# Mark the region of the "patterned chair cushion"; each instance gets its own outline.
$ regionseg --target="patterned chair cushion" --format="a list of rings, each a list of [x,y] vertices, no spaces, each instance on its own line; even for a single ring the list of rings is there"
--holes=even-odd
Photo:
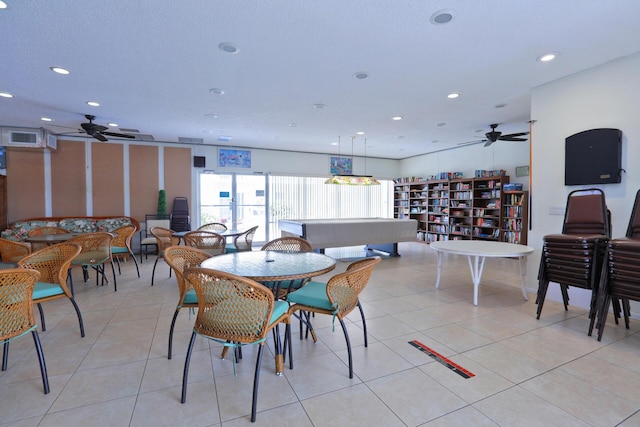
[[[127,225],[130,225],[131,223],[130,219],[126,217],[116,217],[112,218],[104,219],[97,220],[95,224],[97,228],[97,231],[102,231],[109,232],[117,229]]]
[[[1,236],[4,238],[15,241],[24,241],[27,236],[29,230],[34,228],[46,226],[58,227],[58,221],[17,221],[8,229],[2,231]]]
[[[96,220],[89,218],[65,218],[60,221],[58,226],[66,229],[71,232],[82,233],[93,232],[98,231],[96,225]]]

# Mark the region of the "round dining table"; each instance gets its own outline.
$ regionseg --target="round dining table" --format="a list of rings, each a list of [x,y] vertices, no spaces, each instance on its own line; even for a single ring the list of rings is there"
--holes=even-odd
[[[36,243],[44,243],[48,245],[51,245],[64,242],[72,238],[87,233],[69,232],[70,233],[52,234],[44,234],[25,237],[25,242]]]
[[[218,270],[252,279],[259,282],[268,282],[301,279],[318,276],[333,270],[336,264],[336,260],[326,255],[314,252],[298,252],[294,253],[274,251],[242,251],[215,256],[202,262],[201,267]]]

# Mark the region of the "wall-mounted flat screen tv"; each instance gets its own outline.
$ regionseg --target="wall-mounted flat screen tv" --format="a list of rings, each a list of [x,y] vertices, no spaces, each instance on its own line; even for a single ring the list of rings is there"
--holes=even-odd
[[[565,141],[565,185],[580,185],[621,183],[622,157],[622,133],[620,129],[602,128],[583,131],[567,137]]]

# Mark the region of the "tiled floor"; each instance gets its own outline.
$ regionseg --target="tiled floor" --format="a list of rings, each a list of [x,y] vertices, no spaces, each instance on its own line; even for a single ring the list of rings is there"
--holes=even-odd
[[[317,343],[294,336],[294,369],[276,377],[270,353],[264,354],[256,425],[273,426],[516,426],[640,426],[640,322],[632,320],[630,331],[609,321],[602,342],[586,335],[588,320],[584,309],[572,307],[566,313],[560,304],[546,301],[541,320],[535,320],[535,294],[523,301],[515,260],[487,259],[478,306],[472,306],[472,290],[466,258],[450,256],[445,260],[441,289],[434,290],[435,257],[428,246],[417,243],[401,244],[402,257],[382,260],[361,297],[368,321],[369,347],[365,349],[359,313],[351,313],[348,326],[354,348],[355,377],[349,380],[344,339],[340,327],[332,328],[330,316],[317,316],[314,321],[320,339]],[[142,279],[136,278],[134,264],[126,263],[115,294],[112,287],[96,287],[92,281],[84,285],[77,272],[75,276],[77,299],[85,320],[86,337],[80,338],[76,316],[68,300],[45,303],[48,331],[41,334],[52,391],[44,396],[32,340],[28,336],[12,343],[8,370],[0,375],[0,426],[248,426],[255,351],[246,347],[235,378],[231,361],[219,359],[220,347],[199,337],[191,363],[187,403],[180,404],[181,380],[185,353],[193,320],[185,309],[179,317],[172,361],[166,358],[168,329],[177,298],[177,286],[164,261],[158,264],[155,286],[150,286],[152,262],[142,263]],[[468,380],[407,343],[415,339],[476,375]],[[339,262],[334,272],[345,270],[347,262]]]

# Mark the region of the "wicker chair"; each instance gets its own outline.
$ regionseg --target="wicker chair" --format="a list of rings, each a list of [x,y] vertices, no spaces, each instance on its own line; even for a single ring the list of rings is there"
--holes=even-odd
[[[255,369],[251,416],[252,423],[256,418],[257,399],[260,369],[264,347],[268,333],[280,323],[286,323],[285,341],[290,334],[289,325],[288,304],[284,301],[276,301],[269,289],[250,279],[214,270],[199,268],[192,268],[185,271],[185,278],[194,287],[198,301],[198,312],[186,356],[183,377],[181,402],[185,404],[187,389],[189,364],[196,336],[200,335],[229,347],[237,348],[244,345],[259,344]],[[276,333],[276,372],[281,374],[283,364],[279,337]]]
[[[133,236],[137,231],[137,227],[134,225],[126,225],[110,232],[114,237],[111,243],[111,252],[115,259],[118,266],[119,273],[121,274],[120,263],[120,257],[125,257],[125,259],[133,259],[136,267],[138,278],[140,278],[140,272],[138,263],[131,247],[131,243]]]
[[[261,249],[263,251],[274,251],[291,253],[308,252],[312,252],[313,250],[309,242],[301,238],[292,236],[290,237],[283,237],[272,240],[263,245]],[[297,279],[285,281],[263,282],[261,283],[275,291],[277,288],[278,298],[285,299],[288,293],[303,286],[303,285],[309,281],[309,277],[304,279]]]
[[[50,392],[45,361],[34,318],[32,297],[36,281],[40,278],[40,273],[35,270],[19,268],[0,270],[0,341],[4,342],[3,351],[2,371],[7,371],[8,354],[10,341],[31,331],[39,361],[44,391],[45,395]]]
[[[283,237],[277,238],[266,243],[260,250],[269,250],[283,252],[312,252],[313,249],[310,243],[306,240],[298,237],[292,236]]]
[[[96,270],[96,285],[98,285],[98,276],[101,275],[102,279],[101,283],[103,286],[106,278],[104,265],[110,262],[113,275],[114,285],[114,291],[117,291],[117,286],[115,270],[111,250],[111,245],[113,238],[112,233],[102,232],[95,232],[93,233],[84,233],[68,240],[67,243],[77,243],[81,248],[81,252],[71,263],[72,268],[82,267],[85,283],[88,279],[88,268],[92,268]],[[71,277],[71,290],[73,293],[73,281]]]
[[[4,263],[13,263],[17,265],[18,261],[28,255],[32,252],[31,246],[26,243],[13,241],[8,239],[0,238],[0,261]]]
[[[172,359],[172,350],[173,334],[177,317],[182,307],[193,308],[198,308],[197,298],[195,291],[189,283],[184,278],[183,272],[186,268],[199,267],[202,261],[210,258],[210,254],[204,251],[194,248],[186,246],[170,246],[164,250],[164,258],[167,263],[173,270],[178,284],[180,296],[173,316],[169,333],[168,350],[168,359]]]
[[[164,253],[164,249],[171,246],[177,246],[180,242],[180,238],[173,235],[174,231],[173,230],[161,227],[153,227],[148,231],[155,237],[158,250],[157,256],[153,266],[151,286],[153,286],[154,282],[155,270],[159,259],[163,259]],[[169,271],[171,277],[171,268]]]
[[[59,234],[63,234],[70,233],[70,231],[66,229],[58,227],[52,226],[43,226],[30,229],[27,233],[27,237],[42,235]],[[49,245],[46,243],[31,243],[32,252],[33,251],[39,250]]]
[[[296,311],[300,311],[330,315],[338,319],[341,325],[347,345],[349,368],[349,378],[353,378],[352,354],[350,342],[344,319],[359,303],[358,296],[368,283],[374,267],[382,260],[378,255],[361,261],[356,261],[357,264],[343,272],[332,276],[326,284],[321,282],[309,282],[303,287],[289,294],[287,298],[289,302],[294,304],[289,308],[289,314],[293,315]],[[309,324],[314,341],[317,339],[313,330]],[[291,352],[289,350],[290,366],[292,368]]]
[[[259,226],[255,226],[236,236],[232,244],[226,244],[226,252],[231,252],[252,251],[252,246],[253,238],[258,227]]]
[[[203,250],[213,256],[224,254],[226,249],[226,238],[223,236],[212,231],[197,230],[188,232],[183,236],[183,240],[186,246],[188,246]]]
[[[40,314],[42,331],[46,331],[46,326],[42,307],[41,303],[55,299],[62,298],[68,298],[74,306],[78,319],[82,338],[85,334],[81,313],[72,293],[70,291],[66,284],[69,270],[72,260],[81,253],[81,248],[78,244],[66,242],[50,246],[35,252],[31,254],[19,261],[19,267],[37,270],[41,273],[40,281],[36,282],[33,293],[33,302],[37,304]]]
[[[215,231],[213,232],[225,231],[227,230],[227,226],[222,223],[215,222],[211,223],[205,224],[198,228],[199,231]]]

